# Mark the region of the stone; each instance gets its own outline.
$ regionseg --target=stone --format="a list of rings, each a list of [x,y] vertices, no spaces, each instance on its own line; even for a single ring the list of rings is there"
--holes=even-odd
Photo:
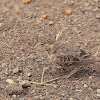
[[[17,66],[14,70],[13,68],[13,73],[16,74],[20,73],[19,72],[19,68]]]
[[[75,100],[73,98],[69,98],[69,100]]]
[[[96,19],[100,19],[100,14],[97,14],[96,17]]]
[[[14,81],[11,79],[7,79],[6,82],[8,82],[10,84],[14,84]]]
[[[89,86],[86,84],[84,84],[85,89],[87,87]]]
[[[97,93],[100,94],[100,89],[97,89]]]
[[[18,84],[9,84],[6,88],[6,90],[7,94],[12,95],[18,95],[22,94],[23,90],[22,86]]]
[[[12,95],[13,98],[17,98],[16,97],[15,93],[14,95]]]
[[[33,75],[31,73],[27,73],[27,76],[30,77]]]
[[[20,81],[20,85],[24,88],[26,88],[30,87],[31,83],[29,82],[31,81],[25,80],[21,82]]]
[[[32,1],[30,0],[23,0],[21,1],[25,4],[27,4]]]
[[[94,77],[90,76],[89,79],[92,79]]]
[[[100,97],[100,94],[97,94],[97,97]]]

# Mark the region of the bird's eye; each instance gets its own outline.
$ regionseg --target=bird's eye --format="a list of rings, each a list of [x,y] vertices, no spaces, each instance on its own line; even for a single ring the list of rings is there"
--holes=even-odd
[[[40,45],[45,45],[43,43]]]

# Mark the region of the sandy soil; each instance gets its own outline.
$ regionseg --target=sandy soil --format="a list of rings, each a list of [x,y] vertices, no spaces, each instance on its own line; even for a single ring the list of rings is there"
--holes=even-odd
[[[99,52],[100,42],[100,0],[33,0],[28,4],[23,4],[21,0],[0,0],[0,100],[99,100],[100,98],[100,56]],[[53,59],[55,57],[55,53],[51,51],[52,45],[55,45],[57,34],[61,34],[58,40],[58,45],[63,42],[67,47],[71,46],[71,47],[75,46],[91,54],[91,58],[87,59],[80,64],[76,65],[73,64],[74,68],[80,67],[83,68],[72,75],[68,71],[64,70],[56,70],[52,68],[58,67]],[[41,82],[51,80],[57,77],[62,77],[56,81],[52,81],[43,85]],[[63,12],[68,9],[72,9],[72,15],[67,15]],[[45,20],[41,17],[44,14],[48,16]],[[51,21],[54,23],[52,25],[48,25],[49,21]],[[43,69],[45,69],[44,76],[43,73]],[[43,79],[42,81],[41,76]]]

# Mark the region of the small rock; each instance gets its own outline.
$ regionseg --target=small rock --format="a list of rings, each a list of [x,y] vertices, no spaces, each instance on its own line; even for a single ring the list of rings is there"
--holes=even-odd
[[[94,77],[90,76],[89,79],[92,79]]]
[[[23,90],[22,86],[18,84],[11,84],[7,86],[6,89],[7,94],[12,95],[18,95],[22,94]]]
[[[73,98],[69,98],[69,100],[75,100]]]
[[[97,93],[100,94],[100,89],[97,89]]]
[[[24,88],[30,87],[31,83],[29,82],[31,81],[25,80],[21,82],[20,81],[20,85]]]
[[[10,84],[14,84],[14,81],[11,79],[7,79],[6,82],[8,82]]]
[[[21,1],[25,4],[27,4],[32,1],[30,0],[23,0]]]
[[[87,87],[89,86],[86,84],[84,84],[85,89]]]
[[[14,69],[13,70],[14,75],[15,74],[19,73],[19,68],[18,67]]]
[[[49,21],[49,25],[52,25],[54,23],[51,21]]]
[[[97,97],[100,97],[100,94],[97,94]]]
[[[12,95],[13,98],[17,98],[16,97],[15,93],[14,95]]]
[[[92,91],[92,88],[89,87],[88,90]]]
[[[64,13],[68,15],[71,15],[72,13],[72,9],[67,9],[69,10],[65,10]]]
[[[47,18],[47,15],[44,14],[43,16],[42,14],[42,18],[45,19]]]
[[[97,14],[96,17],[96,19],[100,19],[100,14]]]
[[[27,76],[30,77],[33,75],[31,73],[27,73]]]

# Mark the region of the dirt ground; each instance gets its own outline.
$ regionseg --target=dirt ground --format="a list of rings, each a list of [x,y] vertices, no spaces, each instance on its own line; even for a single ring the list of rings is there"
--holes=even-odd
[[[0,100],[100,100],[100,56],[99,51],[100,43],[100,0],[33,0],[28,4],[23,4],[21,0],[0,0]],[[61,71],[56,71],[52,68],[58,66],[54,64],[53,57],[51,60],[50,58],[53,54],[51,50],[52,54],[49,52],[50,48],[50,44],[55,43],[56,35],[62,33],[58,40],[59,41],[58,45],[63,42],[68,46],[69,44],[72,48],[74,44],[75,45],[80,48],[91,54],[91,60],[86,59],[82,64],[76,65],[78,66],[72,65],[76,67],[75,68],[79,66],[84,67],[83,69],[78,71],[74,74],[69,77],[67,76],[70,74],[67,70]],[[45,84],[41,84],[42,81],[48,81],[57,77],[62,77],[59,79]],[[63,12],[68,9],[72,9],[72,14],[68,15]],[[48,16],[45,20],[40,16],[44,15],[44,14]],[[48,25],[49,21],[51,21],[54,23],[52,25]],[[43,76],[43,71],[44,67],[46,69]]]

